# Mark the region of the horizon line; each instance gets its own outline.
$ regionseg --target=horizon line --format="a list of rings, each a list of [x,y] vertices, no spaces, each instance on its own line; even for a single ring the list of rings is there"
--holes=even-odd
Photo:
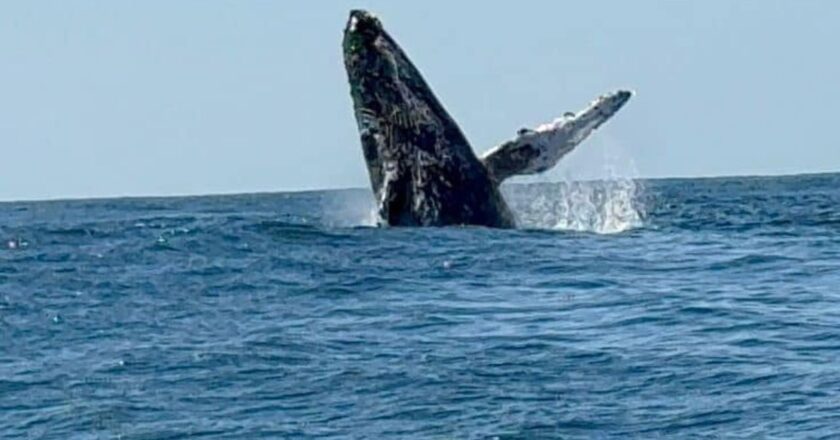
[[[368,187],[350,186],[352,187],[336,187],[289,189],[200,193],[150,194],[108,195],[98,196],[64,196],[24,199],[8,199],[0,200],[0,204],[52,202],[72,202],[118,200],[145,199],[155,199],[201,197],[223,197],[253,195],[296,194],[337,191],[364,190]],[[710,180],[717,179],[783,177],[820,176],[835,174],[840,174],[840,170],[834,171],[819,171],[795,173],[739,174],[711,175],[683,176],[626,177],[626,179],[638,181],[691,180]],[[597,178],[599,179],[577,179],[540,182],[511,182],[507,184],[524,185],[570,182],[591,182],[617,179]]]

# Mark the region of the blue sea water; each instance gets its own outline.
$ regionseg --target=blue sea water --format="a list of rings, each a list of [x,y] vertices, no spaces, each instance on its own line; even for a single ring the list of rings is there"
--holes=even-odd
[[[367,190],[225,196],[0,203],[0,438],[98,439],[415,438],[445,439],[584,438],[836,438],[840,435],[840,174],[787,177],[654,180],[635,183],[630,193],[557,184],[513,185],[505,189],[524,225],[520,230],[495,230],[468,227],[399,229],[369,227],[370,196]]]

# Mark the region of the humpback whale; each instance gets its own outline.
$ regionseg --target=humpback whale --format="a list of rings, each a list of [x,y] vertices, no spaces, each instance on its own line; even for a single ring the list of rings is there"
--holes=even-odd
[[[532,129],[520,129],[515,137],[498,145],[479,157],[473,151],[464,134],[433,93],[421,74],[396,42],[384,29],[379,19],[368,11],[352,10],[344,31],[343,53],[362,149],[375,199],[380,224],[392,226],[426,226],[471,225],[502,228],[515,227],[515,218],[500,192],[500,184],[511,176],[541,173],[551,168],[590,134],[619,110],[632,97],[632,92],[621,90],[601,96],[580,112],[572,113]]]

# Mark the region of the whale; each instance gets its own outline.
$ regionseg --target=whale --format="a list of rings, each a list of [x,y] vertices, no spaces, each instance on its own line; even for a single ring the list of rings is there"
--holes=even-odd
[[[514,228],[516,220],[499,187],[508,178],[519,175],[539,174],[550,169],[619,110],[634,93],[627,90],[618,90],[600,96],[579,112],[568,112],[550,122],[531,128],[521,128],[512,138],[502,142],[480,155],[475,153],[460,128],[432,91],[420,72],[374,14],[364,10],[351,10],[345,27],[342,44],[344,61],[364,159],[376,205],[376,215],[379,226],[481,226],[495,228]]]

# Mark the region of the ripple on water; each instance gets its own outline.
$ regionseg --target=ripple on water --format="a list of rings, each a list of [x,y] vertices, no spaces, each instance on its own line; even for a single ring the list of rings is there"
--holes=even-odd
[[[499,231],[482,228],[386,229],[360,227],[369,213],[369,190],[188,198],[0,204],[0,238],[29,244],[0,250],[0,437],[247,438],[325,437],[414,438],[718,438],[832,438],[838,425],[838,295],[840,250],[838,175],[785,178],[644,181],[629,205],[638,207],[642,224],[617,234],[605,234],[606,187],[543,184],[506,188],[518,213],[525,213],[522,230]],[[583,216],[584,232],[552,230],[569,213]]]

